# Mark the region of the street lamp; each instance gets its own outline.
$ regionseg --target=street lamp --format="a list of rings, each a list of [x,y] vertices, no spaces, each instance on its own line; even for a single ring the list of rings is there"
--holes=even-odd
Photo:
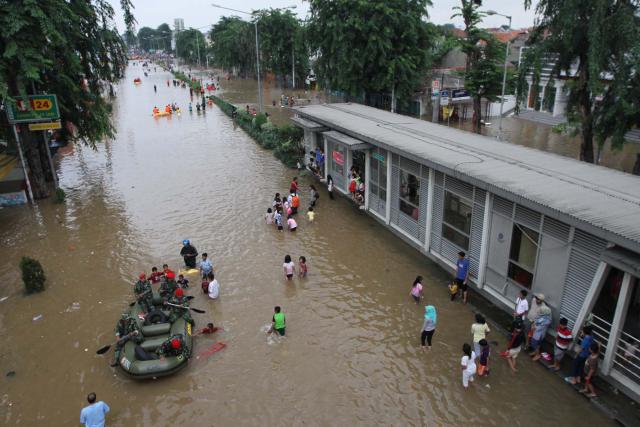
[[[256,64],[258,87],[258,102],[259,112],[262,113],[263,111],[262,88],[261,86],[260,67],[259,39],[258,36],[258,22],[257,18],[254,22],[255,31],[256,47]],[[254,16],[256,12],[248,12],[231,8],[230,8],[215,4],[211,4],[212,7],[228,10],[240,13],[251,16]],[[282,8],[280,9],[294,9],[297,7],[294,5]]]
[[[503,77],[502,88],[501,100],[500,107],[499,126],[497,138],[500,140],[502,137],[502,126],[503,110],[505,93],[507,72],[508,57],[509,55],[510,40],[507,39],[505,56]],[[512,21],[512,16],[504,15],[492,10],[484,12],[488,15],[495,15],[504,17],[509,20],[508,29],[510,32]]]

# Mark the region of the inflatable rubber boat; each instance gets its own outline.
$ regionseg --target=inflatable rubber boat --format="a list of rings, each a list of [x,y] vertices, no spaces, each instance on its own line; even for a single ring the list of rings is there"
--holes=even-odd
[[[129,340],[122,349],[118,365],[123,372],[135,379],[142,379],[159,377],[173,374],[186,366],[189,359],[183,355],[147,360],[140,360],[141,353],[153,356],[158,348],[173,335],[181,334],[190,354],[193,354],[193,341],[191,324],[180,317],[172,323],[168,323],[169,312],[162,309],[162,299],[154,289],[154,308],[147,316],[146,321],[142,315],[144,310],[136,303],[131,309],[130,314],[136,321],[143,337],[143,342],[136,344],[133,340]],[[136,349],[138,345],[143,351]]]

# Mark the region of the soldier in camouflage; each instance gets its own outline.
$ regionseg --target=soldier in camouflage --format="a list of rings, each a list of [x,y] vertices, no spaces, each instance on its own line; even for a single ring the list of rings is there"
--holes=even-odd
[[[134,286],[134,293],[137,301],[145,313],[150,312],[153,307],[153,295],[151,286],[149,282],[148,282],[144,273],[139,274],[139,279]]]
[[[191,353],[183,338],[182,334],[177,334],[172,336],[161,345],[157,350],[158,355],[161,357],[168,357],[179,356],[181,355],[188,359],[191,357]]]
[[[165,298],[169,298],[174,295],[175,290],[179,287],[175,279],[175,273],[169,271],[165,276],[161,283],[159,292],[161,297]]]
[[[136,321],[129,313],[123,313],[121,318],[118,322],[115,329],[115,333],[117,341],[115,347],[114,360],[111,366],[117,366],[119,362],[121,352],[123,347],[132,338],[137,345],[143,341],[143,337]]]
[[[172,323],[179,318],[182,318],[188,322],[193,326],[196,324],[190,314],[189,305],[187,298],[185,297],[182,288],[176,289],[174,294],[167,302],[172,305],[168,306],[171,313],[169,317],[169,322]]]

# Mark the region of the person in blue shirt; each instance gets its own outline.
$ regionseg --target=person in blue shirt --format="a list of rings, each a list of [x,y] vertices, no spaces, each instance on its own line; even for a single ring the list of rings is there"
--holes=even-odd
[[[465,252],[461,251],[458,254],[458,259],[456,265],[456,272],[455,281],[458,285],[458,288],[462,290],[463,299],[463,303],[466,304],[467,302],[467,286],[469,270],[469,260],[466,256]]]
[[[571,371],[571,376],[565,377],[565,381],[573,385],[580,384],[584,373],[584,366],[586,361],[590,354],[590,347],[594,339],[592,335],[592,327],[588,325],[583,327],[581,334],[580,351],[574,360]]]
[[[84,424],[87,427],[105,427],[105,419],[106,415],[110,410],[109,406],[103,401],[96,402],[96,394],[92,391],[87,397],[89,405],[81,410],[80,419],[80,423]]]
[[[202,275],[203,278],[207,277],[209,274],[213,272],[213,265],[210,259],[208,259],[208,255],[207,253],[203,253],[202,255],[202,259],[200,263],[200,271]]]

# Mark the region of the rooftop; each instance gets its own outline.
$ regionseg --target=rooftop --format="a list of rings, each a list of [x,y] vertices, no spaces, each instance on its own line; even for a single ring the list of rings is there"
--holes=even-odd
[[[498,141],[492,138],[357,104],[325,104],[294,107],[295,112],[305,118],[354,138],[394,151],[428,166],[480,187],[578,227],[595,235],[640,253],[640,177],[535,149]]]

